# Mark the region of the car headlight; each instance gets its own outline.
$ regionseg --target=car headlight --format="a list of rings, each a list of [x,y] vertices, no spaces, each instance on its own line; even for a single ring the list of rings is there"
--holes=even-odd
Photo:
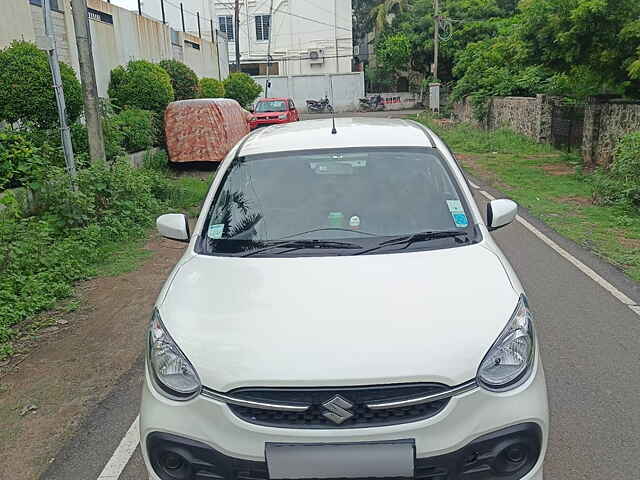
[[[278,119],[283,120],[287,118],[287,114],[280,114],[278,117]]]
[[[194,368],[164,328],[157,308],[154,312],[149,330],[148,345],[148,362],[155,380],[161,392],[170,398],[180,400],[186,400],[191,398],[201,390],[201,382]]]
[[[532,369],[535,355],[535,339],[531,313],[525,297],[521,296],[514,312],[507,325],[481,362],[477,375],[478,384],[489,390],[498,391],[514,388],[527,378]]]

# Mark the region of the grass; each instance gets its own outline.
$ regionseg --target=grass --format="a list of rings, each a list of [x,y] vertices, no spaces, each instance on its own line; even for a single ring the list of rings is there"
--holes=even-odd
[[[487,132],[467,124],[449,124],[441,123],[430,118],[420,117],[420,121],[431,128],[446,141],[455,152],[465,169],[472,175],[484,181],[516,201],[559,233],[599,255],[618,267],[634,280],[640,281],[640,212],[636,209],[619,206],[601,206],[593,203],[593,186],[589,172],[583,171],[581,157],[561,152],[546,144],[537,144],[528,138],[506,129]]]

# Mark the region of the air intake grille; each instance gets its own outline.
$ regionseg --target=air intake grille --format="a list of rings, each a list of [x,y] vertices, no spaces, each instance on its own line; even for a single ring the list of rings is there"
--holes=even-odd
[[[312,405],[306,412],[287,412],[233,405],[228,406],[236,415],[246,421],[256,424],[286,428],[362,428],[407,423],[432,417],[441,411],[448,403],[449,399],[438,400],[433,402],[404,407],[376,410],[369,409],[365,404],[376,401],[391,401],[443,392],[450,387],[439,384],[409,384],[401,385],[370,387],[302,388],[278,388],[240,389],[230,393],[235,398],[253,401],[296,404],[296,403]],[[326,416],[331,412],[324,404],[338,396],[352,405],[344,409],[348,414],[338,413],[338,423]],[[343,420],[346,415],[350,416]]]

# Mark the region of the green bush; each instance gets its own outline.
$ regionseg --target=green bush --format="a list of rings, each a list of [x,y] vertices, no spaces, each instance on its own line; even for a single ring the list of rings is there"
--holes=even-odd
[[[594,193],[597,201],[602,204],[619,204],[627,206],[640,207],[640,131],[625,135],[617,144],[613,161],[608,170],[600,170],[594,174]]]
[[[17,132],[0,130],[0,190],[24,185],[28,185],[35,181],[47,166],[47,158],[52,149],[46,144],[39,146],[35,144],[24,134]]]
[[[199,83],[199,98],[220,98],[224,97],[225,93],[225,88],[223,82],[213,78],[202,78]]]
[[[122,134],[123,146],[127,152],[136,152],[148,149],[156,144],[158,136],[158,123],[154,112],[133,108],[123,110],[123,111],[109,119],[114,128]]]
[[[262,89],[247,73],[232,73],[223,81],[226,98],[235,99],[239,104],[245,108],[248,108],[258,97],[262,91]]]
[[[43,128],[48,128],[58,124],[57,104],[52,86],[52,78],[46,53],[38,49],[34,44],[22,41],[14,41],[10,46],[0,52],[0,119],[12,123],[18,122],[27,123],[32,122]],[[67,111],[68,121],[71,123],[77,119],[82,111],[83,101],[81,86],[72,68],[61,62],[60,66]]]
[[[112,165],[100,161],[78,171],[76,191],[69,189],[69,179],[64,169],[57,167],[49,168],[37,193],[39,215],[22,218],[3,218],[0,224],[0,313],[0,359],[11,352],[9,341],[15,332],[14,327],[25,318],[45,309],[52,308],[58,300],[72,294],[74,282],[96,274],[98,268],[118,244],[143,237],[156,214],[175,208],[184,208],[203,198],[207,184],[200,182],[198,191],[185,189],[169,179],[163,171],[152,168],[133,169],[126,161],[118,160]]]
[[[113,123],[112,119],[103,119],[103,132],[106,160],[113,161],[126,153],[123,146],[124,142],[124,135]],[[87,127],[78,122],[71,126],[71,132],[74,154],[77,158],[77,162],[83,163],[88,163],[89,157],[89,148]]]
[[[198,80],[197,76],[193,70],[183,63],[176,60],[163,60],[158,64],[170,75],[175,96],[175,100],[184,100],[197,98],[198,94]]]
[[[133,107],[162,114],[168,104],[174,100],[174,91],[169,74],[161,66],[142,60],[130,61],[126,67],[121,66],[112,70],[108,93],[113,104],[122,109]]]

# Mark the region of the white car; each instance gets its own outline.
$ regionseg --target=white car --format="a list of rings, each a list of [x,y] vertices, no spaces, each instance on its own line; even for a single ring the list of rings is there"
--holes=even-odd
[[[489,233],[511,222],[516,217],[517,205],[506,199],[491,201],[484,221],[460,168],[446,145],[429,130],[411,120],[337,119],[335,134],[330,120],[305,121],[262,129],[244,138],[222,162],[192,234],[184,214],[162,215],[157,222],[160,234],[189,244],[158,297],[149,330],[147,362],[140,417],[141,448],[151,480],[237,480],[355,478],[414,478],[420,480],[542,479],[549,424],[546,386],[532,315],[518,278]]]

